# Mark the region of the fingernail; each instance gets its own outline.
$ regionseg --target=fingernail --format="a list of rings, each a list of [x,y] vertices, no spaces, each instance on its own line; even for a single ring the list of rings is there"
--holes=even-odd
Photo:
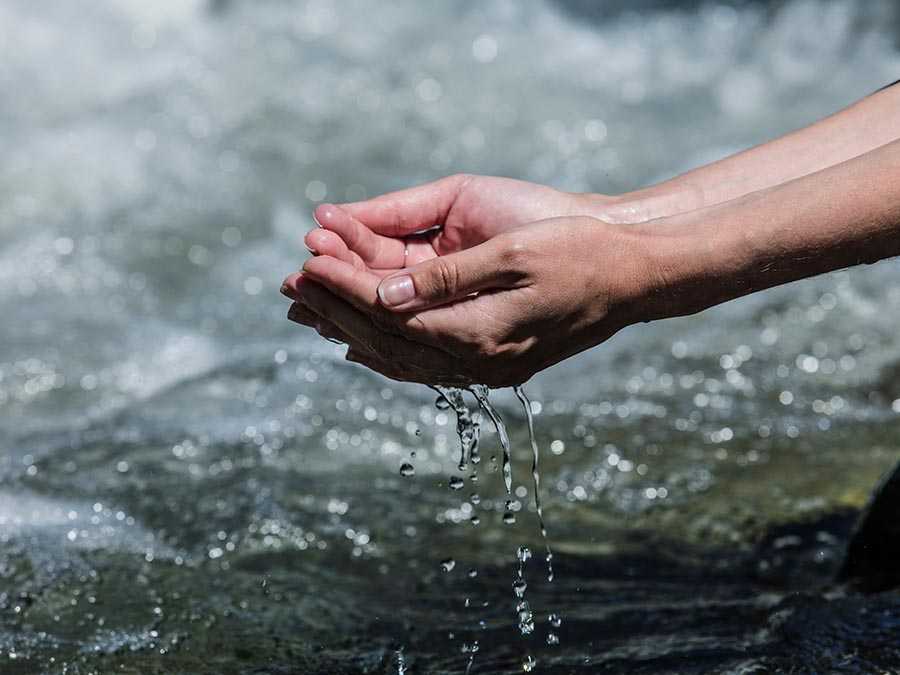
[[[323,227],[316,215],[316,211],[322,211],[327,218],[331,216],[329,210],[333,208],[333,204],[325,203],[320,205],[313,211],[312,215],[313,219],[317,226],[321,228]]]
[[[383,304],[390,307],[399,305],[412,300],[415,296],[415,290],[412,278],[407,275],[403,275],[384,280],[378,287],[378,294]]]

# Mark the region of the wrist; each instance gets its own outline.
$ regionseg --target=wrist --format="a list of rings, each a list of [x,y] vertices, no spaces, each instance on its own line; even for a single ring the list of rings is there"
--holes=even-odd
[[[641,281],[638,294],[640,301],[636,319],[642,322],[695,314],[715,305],[745,294],[751,290],[744,288],[744,281],[749,277],[744,273],[751,265],[749,251],[743,244],[741,229],[725,225],[715,214],[706,213],[704,218],[678,217],[664,219],[650,227],[634,228],[641,268],[637,276]]]
[[[688,183],[673,185],[671,181],[666,187],[656,186],[615,196],[587,193],[579,196],[578,207],[582,215],[588,215],[608,223],[625,225],[642,223],[686,213],[701,208],[705,205],[703,190]]]

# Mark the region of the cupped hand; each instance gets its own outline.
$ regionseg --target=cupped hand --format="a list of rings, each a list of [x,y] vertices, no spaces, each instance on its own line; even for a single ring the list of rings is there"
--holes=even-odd
[[[482,383],[495,387],[519,384],[546,367],[601,342],[625,326],[641,319],[642,300],[652,293],[652,263],[642,234],[588,217],[553,218],[506,230],[462,250],[428,259],[383,278],[371,270],[324,254],[308,260],[302,273],[287,278],[282,291],[296,301],[288,316],[350,346],[348,357],[394,379],[436,384]],[[401,289],[403,297],[384,292],[391,283]]]
[[[556,217],[588,214],[614,199],[598,195],[568,193],[544,186],[508,178],[459,174],[419,186],[379,196],[369,200],[341,205],[323,204],[316,208],[315,217],[320,227],[307,234],[305,244],[316,255],[327,255],[382,275],[443,255],[476,246],[509,229],[529,222]]]

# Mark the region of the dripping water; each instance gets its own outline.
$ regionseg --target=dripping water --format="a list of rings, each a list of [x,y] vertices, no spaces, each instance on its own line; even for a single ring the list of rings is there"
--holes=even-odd
[[[453,408],[457,418],[457,433],[460,440],[460,457],[458,467],[460,471],[465,471],[470,461],[475,466],[481,461],[478,449],[480,433],[480,421],[477,416],[472,414],[465,402],[462,389],[439,386],[430,387],[440,395],[435,405],[440,409]]]
[[[464,645],[463,651],[464,653],[468,652],[469,656],[465,672],[465,675],[470,675],[473,666],[476,653],[479,651],[479,641],[475,640],[471,645]]]
[[[548,577],[548,581],[552,581],[554,577],[552,564],[553,556],[543,516],[540,489],[539,460],[539,452],[535,437],[531,405],[523,386],[519,385],[514,388],[515,393],[522,404],[525,412],[532,451],[532,472],[534,496],[534,501],[542,538],[546,549],[546,557]]]
[[[506,428],[499,414],[490,403],[488,397],[488,387],[484,385],[472,385],[470,390],[476,398],[480,406],[490,418],[498,433],[503,453],[502,464],[502,470],[505,488],[508,495],[510,496],[512,483],[510,442]]]
[[[512,585],[516,601],[516,609],[518,620],[518,625],[521,635],[526,636],[532,633],[534,629],[534,618],[529,604],[525,597],[527,586],[524,575],[525,564],[531,557],[531,552],[529,548],[522,546],[517,551],[517,558],[518,562],[517,573]]]

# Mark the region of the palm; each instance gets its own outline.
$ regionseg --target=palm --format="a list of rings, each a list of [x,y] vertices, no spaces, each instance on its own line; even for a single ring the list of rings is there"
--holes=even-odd
[[[432,183],[342,207],[324,206],[317,209],[317,217],[323,228],[307,235],[307,243],[316,253],[330,255],[382,276],[429,259],[473,247],[513,227],[536,220],[573,213],[577,196],[547,187],[508,178],[477,176],[453,176]]]
[[[475,246],[511,228],[530,222],[568,213],[572,209],[573,195],[544,186],[507,178],[474,176],[466,182],[453,201],[448,211],[442,229],[431,239],[436,255],[444,255]]]

